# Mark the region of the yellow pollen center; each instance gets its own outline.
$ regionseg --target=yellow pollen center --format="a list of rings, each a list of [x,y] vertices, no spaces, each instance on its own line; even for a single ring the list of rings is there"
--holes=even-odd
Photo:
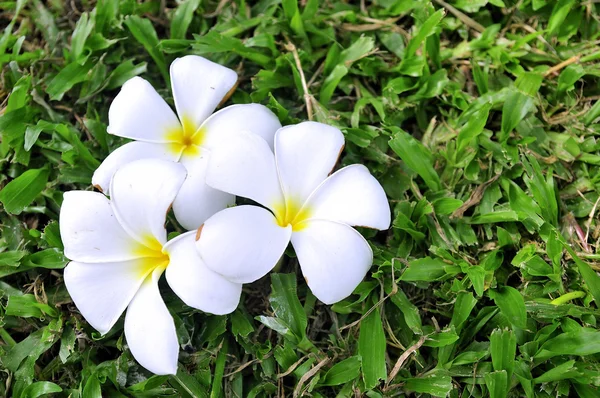
[[[140,277],[144,278],[150,274],[155,270],[159,268],[161,273],[168,266],[170,259],[169,255],[163,251],[162,244],[157,239],[150,235],[143,238],[144,242],[139,244],[134,250],[134,252],[139,258],[139,265],[137,272]]]
[[[181,125],[168,130],[165,137],[170,143],[170,149],[174,154],[181,155],[192,156],[200,154],[200,146],[204,140],[205,134],[204,128],[200,128],[196,129],[194,124],[190,118],[184,115],[181,120]]]
[[[303,207],[299,201],[287,198],[284,203],[278,203],[273,206],[276,219],[279,226],[285,227],[291,224],[293,231],[299,231],[305,228],[307,224],[304,222],[310,217],[311,213],[310,209],[306,206]]]

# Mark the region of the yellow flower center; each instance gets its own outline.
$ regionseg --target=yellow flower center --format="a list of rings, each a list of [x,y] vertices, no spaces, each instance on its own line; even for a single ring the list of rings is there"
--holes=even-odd
[[[278,226],[285,227],[291,224],[293,231],[299,231],[305,228],[307,224],[304,222],[310,217],[311,213],[310,209],[306,206],[302,207],[302,204],[298,201],[293,199],[287,198],[284,203],[278,203],[273,206]]]
[[[205,132],[203,128],[196,129],[191,119],[184,115],[181,120],[181,125],[167,131],[166,139],[171,142],[170,149],[175,155],[190,156],[195,156],[200,154],[200,148],[205,136]]]
[[[144,278],[151,274],[156,269],[160,269],[161,272],[165,270],[169,263],[170,259],[169,255],[163,251],[163,246],[157,239],[150,235],[143,238],[144,242],[139,244],[134,250],[135,254],[140,257],[140,262],[138,272],[140,277]]]

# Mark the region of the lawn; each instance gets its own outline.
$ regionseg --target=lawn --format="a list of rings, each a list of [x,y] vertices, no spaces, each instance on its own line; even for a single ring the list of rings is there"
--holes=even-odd
[[[589,0],[417,0],[305,0],[63,1],[0,1],[0,341],[0,396],[19,398],[53,397],[360,397],[600,397],[600,253],[600,173],[600,4]],[[197,54],[237,71],[239,85],[226,104],[261,103],[275,113],[284,126],[310,119],[334,126],[343,131],[346,145],[337,167],[363,163],[384,187],[392,213],[392,227],[385,231],[358,228],[374,250],[374,265],[351,296],[331,306],[320,303],[307,287],[291,245],[270,275],[244,286],[241,302],[233,314],[217,317],[187,306],[161,281],[161,293],[175,322],[180,349],[177,375],[155,376],[135,362],[124,336],[122,319],[104,336],[89,325],[73,303],[64,284],[63,269],[69,260],[64,256],[58,221],[64,191],[92,190],[91,175],[107,155],[127,141],[107,133],[109,106],[127,79],[142,76],[173,106],[168,67],[175,58]],[[167,225],[171,237],[185,232],[170,213]]]

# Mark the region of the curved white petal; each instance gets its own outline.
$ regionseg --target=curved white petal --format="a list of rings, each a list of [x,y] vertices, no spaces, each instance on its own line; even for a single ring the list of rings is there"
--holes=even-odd
[[[234,87],[237,81],[238,77],[235,71],[196,55],[190,55],[174,60],[170,67],[171,81],[176,108],[180,119],[188,118],[192,122],[194,127],[198,128],[201,124],[214,110]]]
[[[173,203],[173,209],[175,216],[180,224],[187,230],[197,229],[211,216],[217,212],[235,204],[235,196],[231,194],[212,188],[206,184],[206,173],[210,154],[208,150],[203,149],[201,155],[193,158],[182,158],[181,163],[187,168],[187,176],[176,197]]]
[[[140,77],[133,77],[124,84],[109,108],[109,125],[107,130],[111,134],[140,141],[161,143],[170,142],[167,136],[169,132],[179,129],[181,125],[177,117],[165,101],[154,89],[150,83]]]
[[[144,260],[139,259],[120,262],[100,263],[92,263],[70,262],[64,270],[64,280],[68,291],[76,306],[84,317],[95,329],[104,334],[109,331],[129,304],[143,282],[145,266]]]
[[[355,230],[349,226],[344,224],[321,220],[306,221],[304,228],[293,233],[291,240],[304,276],[310,289],[317,298],[326,304],[332,304],[341,300],[350,295],[362,280],[371,266],[373,259],[372,250],[364,238]]]
[[[112,177],[117,169],[124,165],[133,161],[148,158],[154,158],[172,161],[177,161],[177,156],[170,151],[168,145],[135,141],[123,145],[112,152],[95,171],[92,178],[92,185],[99,189],[106,195],[110,195],[109,188]]]
[[[163,270],[159,268],[154,270],[144,281],[128,307],[125,319],[125,335],[127,343],[134,357],[143,367],[156,374],[160,375],[175,374],[177,370],[177,364],[179,348],[174,321],[160,295],[157,282]]]
[[[326,179],[309,198],[305,205],[308,210],[309,219],[321,219],[339,222],[350,225],[362,226],[382,230],[389,228],[391,220],[390,208],[383,188],[364,165],[350,165],[336,172]]]
[[[205,136],[202,146],[211,149],[216,147],[222,143],[226,144],[237,138],[236,134],[242,131],[249,131],[263,138],[272,150],[274,143],[274,136],[277,130],[281,128],[281,124],[275,114],[263,105],[251,103],[252,104],[238,104],[229,106],[220,110],[209,117],[202,125]]]
[[[285,127],[279,130],[275,136],[275,157],[282,188],[287,201],[302,204],[314,190],[317,186],[321,184],[333,169],[341,151],[344,145],[344,137],[340,130],[325,124],[314,122],[304,122],[299,124]]]
[[[116,215],[125,229],[141,243],[156,250],[162,249],[157,243],[166,244],[166,230],[164,226],[167,213],[174,199],[186,176],[185,167],[178,163],[155,159],[142,159],[130,163],[120,168],[114,175],[111,185],[111,203]]]
[[[284,203],[276,168],[274,156],[265,140],[255,134],[248,132],[239,132],[236,137],[226,144],[218,146],[211,152],[208,170],[205,183],[219,190],[251,199],[275,211],[276,206]]]
[[[222,211],[209,218],[200,231],[200,236],[196,243],[196,248],[208,267],[232,282],[241,283],[250,283],[267,274],[276,264],[282,255],[289,242],[292,230],[291,226],[280,227],[273,216],[268,210],[255,206],[246,205],[230,208]]]
[[[163,250],[170,255],[170,262],[166,271],[166,278],[171,288],[187,305],[212,314],[222,315],[234,312],[239,302],[243,285],[231,282],[209,269],[196,251],[195,240],[196,231],[192,231],[177,237],[166,244]]]
[[[138,257],[137,251],[140,247],[139,243],[128,234],[119,223],[114,213],[109,200],[102,193],[87,191],[71,191],[64,193],[59,219],[60,232],[64,247],[65,256],[71,260],[90,263],[112,262],[130,260]]]

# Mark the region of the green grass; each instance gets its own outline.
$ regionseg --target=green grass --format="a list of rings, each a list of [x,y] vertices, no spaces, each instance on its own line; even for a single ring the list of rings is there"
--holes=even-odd
[[[388,396],[515,397],[599,396],[600,346],[599,315],[600,166],[599,5],[592,1],[550,0],[358,1],[205,1],[167,1],[0,1],[0,71],[0,203],[0,396],[34,397],[53,392],[55,397],[255,396],[374,397]],[[124,141],[106,134],[107,110],[122,83],[137,74],[149,80],[171,104],[167,70],[172,59],[188,54],[199,54],[237,70],[242,80],[230,103],[260,102],[269,106],[285,125],[311,118],[340,127],[347,138],[341,164],[364,163],[385,187],[393,210],[393,227],[386,232],[362,231],[374,248],[375,262],[366,279],[349,298],[330,307],[317,302],[306,287],[291,248],[277,273],[245,287],[240,307],[231,316],[210,316],[185,306],[167,287],[162,293],[174,317],[182,349],[178,376],[153,376],[136,364],[126,347],[121,321],[103,338],[87,324],[69,298],[61,274],[66,263],[56,222],[64,190],[90,189],[91,175],[100,162]]]

